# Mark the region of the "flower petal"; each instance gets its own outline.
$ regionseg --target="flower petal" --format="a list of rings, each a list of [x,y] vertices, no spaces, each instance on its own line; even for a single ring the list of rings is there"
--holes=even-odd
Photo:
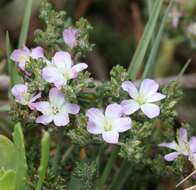
[[[46,125],[47,125],[52,122],[53,118],[53,116],[51,115],[42,115],[38,117],[37,116],[36,123],[40,123]]]
[[[39,111],[44,114],[47,115],[48,115],[52,114],[52,110],[50,105],[49,102],[45,101],[39,101],[41,102],[37,102],[33,104],[34,108],[38,111]]]
[[[93,122],[90,120],[89,119],[87,126],[87,131],[92,134],[101,134],[102,132],[102,128],[101,127],[97,125]]]
[[[124,118],[120,118],[113,121],[113,129],[117,132],[124,132],[130,129],[131,129],[132,125],[132,123],[131,119],[127,117],[122,117]]]
[[[160,147],[164,147],[176,150],[178,145],[177,144],[175,141],[173,141],[169,143],[162,143],[158,145]]]
[[[140,108],[139,104],[135,101],[130,99],[131,100],[125,100],[121,102],[121,105],[123,109],[123,113],[126,115],[130,115],[135,112]]]
[[[62,112],[54,116],[54,124],[59,127],[62,126],[66,126],[69,122],[69,118],[68,113],[64,112]]]
[[[57,107],[55,106],[60,107],[65,103],[65,101],[64,94],[59,90],[56,88],[52,88],[51,90],[50,88],[49,97],[49,98],[51,105]]]
[[[177,152],[174,152],[170,153],[164,156],[164,159],[167,161],[172,161],[176,159],[176,158],[181,154]]]
[[[42,70],[42,74],[43,80],[44,78],[47,82],[51,83],[55,83],[53,84],[58,88],[62,87],[66,82],[62,74],[63,73],[60,73],[57,69],[57,68],[50,66],[46,67]]]
[[[63,70],[71,69],[72,63],[71,57],[69,53],[68,52],[60,51],[56,53],[55,54],[52,60],[54,64],[55,64],[57,68],[62,70],[65,71]]]
[[[41,97],[41,92],[31,98],[28,105],[31,110],[32,110],[36,109],[34,104],[36,104],[34,102]]]
[[[196,137],[191,137],[191,138],[189,142],[190,148],[192,153],[196,153]]]
[[[33,48],[31,53],[31,57],[34,59],[43,58],[44,56],[44,51],[42,47],[35,47],[37,48]]]
[[[141,109],[146,116],[152,119],[152,118],[156,117],[160,114],[160,110],[159,106],[158,106],[154,104],[146,103],[148,104],[143,104],[141,107]]]
[[[116,103],[112,104],[111,104],[107,106],[105,112],[105,116],[107,116],[109,118],[118,118],[122,115],[123,111],[122,113],[123,109],[122,106]]]
[[[180,128],[178,132],[179,140],[186,142],[188,142],[188,138],[187,131],[185,128]]]
[[[133,83],[129,81],[126,81],[122,83],[122,86],[123,90],[128,92],[129,96],[133,98],[134,100],[138,95],[138,90],[137,89]]]
[[[22,96],[23,95],[27,92],[28,88],[27,85],[23,84],[16,84],[11,90],[12,95],[16,97]]]
[[[156,92],[157,92],[158,88],[159,88],[159,84],[153,80],[149,79],[144,79],[141,84],[139,92],[142,96],[149,97]]]
[[[71,71],[72,73],[72,77],[75,78],[76,78],[78,73],[83,70],[89,67],[88,66],[88,65],[84,63],[80,63],[75,65],[74,65],[71,70],[73,71]]]
[[[107,142],[108,143],[113,144],[117,144],[118,142],[119,137],[119,133],[114,131],[110,131],[112,132],[103,132],[102,135],[103,140]]]
[[[66,103],[65,103],[63,107],[63,110],[68,113],[73,114],[77,114],[79,112],[80,108],[81,107],[76,104]]]
[[[151,95],[147,100],[148,103],[159,101],[167,97],[163,94],[159,93],[155,93]]]
[[[100,109],[92,108],[86,111],[88,112],[86,114],[89,119],[90,120],[96,124],[96,125],[100,126],[104,118],[104,116],[101,110]]]
[[[64,41],[70,48],[74,48],[77,44],[78,30],[74,28],[70,27],[66,29],[63,31],[63,37]]]

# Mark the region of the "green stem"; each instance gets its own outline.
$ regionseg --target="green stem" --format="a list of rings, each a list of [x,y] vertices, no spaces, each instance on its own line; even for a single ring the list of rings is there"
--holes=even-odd
[[[105,183],[111,171],[115,161],[117,157],[117,152],[118,154],[119,149],[117,146],[114,151],[113,149],[113,151],[109,159],[105,168],[101,177],[100,176],[100,181],[99,181],[97,186],[96,189],[97,190],[102,190]]]
[[[64,154],[62,158],[62,163],[65,165],[67,159],[71,153],[74,148],[74,147],[73,143],[67,150]]]

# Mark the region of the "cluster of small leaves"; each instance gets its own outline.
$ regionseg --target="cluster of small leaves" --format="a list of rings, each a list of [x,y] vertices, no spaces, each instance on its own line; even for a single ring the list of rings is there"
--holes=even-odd
[[[95,162],[88,162],[80,161],[82,162],[77,162],[76,165],[75,170],[74,168],[73,176],[79,179],[81,184],[81,185],[80,189],[83,190],[90,190],[94,189],[95,182],[97,170],[97,166]]]

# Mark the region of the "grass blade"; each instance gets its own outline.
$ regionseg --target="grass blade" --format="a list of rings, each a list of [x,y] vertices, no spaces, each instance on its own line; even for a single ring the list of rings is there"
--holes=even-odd
[[[177,81],[180,80],[184,73],[188,67],[191,61],[191,59],[189,59],[183,67],[178,75],[177,80],[176,78]]]
[[[155,31],[156,26],[163,2],[163,0],[156,0],[156,3],[155,1],[152,11],[152,15],[151,13],[150,18],[144,30],[144,32],[137,48],[134,54],[132,61],[128,70],[128,72],[130,75],[132,80],[135,80],[138,72],[140,69],[142,65],[147,49],[152,38],[153,34]]]
[[[156,57],[157,55],[161,40],[161,38],[163,34],[165,23],[166,22],[169,11],[174,1],[175,0],[171,0],[165,13],[163,18],[157,35],[155,39],[147,62],[143,73],[142,78],[143,79],[147,77],[149,77],[151,70],[152,72],[153,65],[155,62]]]
[[[38,171],[39,179],[37,185],[36,190],[41,190],[42,186],[42,184],[43,184],[47,169],[48,165],[49,156],[50,142],[50,136],[48,132],[45,132],[43,138],[42,137],[41,148],[41,158],[40,165]]]
[[[18,48],[21,48],[26,42],[28,33],[30,20],[31,14],[32,4],[33,0],[27,0],[26,2],[26,6],[24,16],[23,22],[20,34]]]

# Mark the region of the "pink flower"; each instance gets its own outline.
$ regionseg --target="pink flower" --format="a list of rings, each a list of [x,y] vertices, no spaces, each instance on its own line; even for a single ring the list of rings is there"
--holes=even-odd
[[[74,48],[77,44],[78,32],[78,30],[71,27],[68,28],[63,31],[63,37],[64,41],[70,48]]]
[[[53,121],[56,126],[66,126],[69,122],[69,114],[76,114],[79,112],[80,108],[79,106],[75,104],[71,104],[65,101],[65,98],[63,93],[56,88],[52,88],[49,93],[49,101],[42,101],[35,103],[35,106],[36,110],[40,111],[43,115],[39,116],[36,120],[37,123],[41,123],[42,124],[47,125]]]
[[[188,27],[187,30],[190,34],[195,35],[196,35],[196,21],[195,23],[191,23]]]
[[[122,104],[123,108],[124,114],[129,115],[135,112],[140,109],[142,110],[142,111],[147,117],[152,118],[153,118],[159,115],[160,113],[160,107],[155,104],[151,104],[153,103],[160,100],[164,99],[166,96],[162,94],[157,92],[157,91],[159,87],[158,82],[157,84],[154,80],[148,79],[146,79],[142,81],[139,91],[137,89],[132,82],[128,81],[123,82],[122,85],[123,90],[128,92],[129,95],[132,99],[122,101],[121,106]]]
[[[37,99],[41,97],[41,93],[39,93],[36,95],[32,95],[29,93],[28,92],[28,86],[25,84],[18,84],[14,86],[11,90],[12,95],[14,96],[17,103],[24,105],[28,105],[31,110],[35,110],[34,103]]]
[[[65,86],[68,80],[76,78],[79,72],[87,68],[88,67],[87,64],[83,63],[80,63],[73,66],[73,63],[70,55],[68,52],[58,51],[54,56],[52,60],[52,63],[45,67],[42,71],[42,76],[47,82],[52,83],[58,88],[60,89],[64,84]]]
[[[175,141],[173,141],[169,143],[162,143],[158,145],[161,147],[166,147],[175,150],[175,152],[170,153],[164,156],[165,160],[170,161],[172,161],[176,159],[179,155],[190,156],[195,154],[196,152],[196,137],[191,137],[190,141],[188,141],[187,130],[184,128],[180,128],[178,132],[177,138],[177,142]]]
[[[120,104],[113,103],[115,104],[111,104],[106,107],[105,113],[102,112],[102,110],[94,108],[89,109],[87,112],[88,122],[87,129],[89,133],[96,134],[102,134],[102,139],[108,143],[114,144],[118,143],[119,137],[119,133],[124,132],[130,129],[131,127],[131,119],[127,117],[122,117],[122,106],[118,105]]]
[[[35,59],[44,58],[43,48],[39,47],[34,48],[31,50],[29,50],[25,45],[23,48],[14,50],[12,54],[11,55],[11,60],[12,60],[17,63],[19,68],[24,71],[25,71],[25,66],[26,64],[30,59],[31,58]]]

